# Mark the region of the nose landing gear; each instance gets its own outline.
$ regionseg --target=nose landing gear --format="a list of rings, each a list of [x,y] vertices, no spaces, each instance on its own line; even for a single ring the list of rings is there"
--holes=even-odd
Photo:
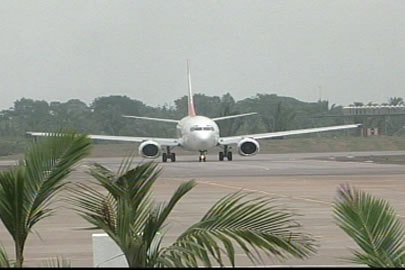
[[[204,161],[202,162],[206,162],[206,151],[200,151],[199,162]]]

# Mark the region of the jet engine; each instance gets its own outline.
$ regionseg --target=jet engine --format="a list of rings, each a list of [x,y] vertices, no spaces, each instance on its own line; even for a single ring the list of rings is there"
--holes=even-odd
[[[246,139],[242,139],[237,145],[238,153],[243,156],[252,156],[258,153],[260,149],[259,143],[255,140],[250,138],[244,138]]]
[[[150,141],[145,141],[140,144],[138,149],[139,155],[143,156],[145,158],[153,159],[159,157],[161,152],[161,146],[156,142],[149,140]]]

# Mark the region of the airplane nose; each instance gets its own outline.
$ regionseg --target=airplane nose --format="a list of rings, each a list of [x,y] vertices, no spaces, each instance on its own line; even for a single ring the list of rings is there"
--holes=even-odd
[[[210,135],[208,132],[202,132],[198,135],[200,140],[203,141],[209,140],[211,136]]]
[[[203,132],[198,135],[198,139],[201,149],[207,148],[212,146],[212,140],[213,142],[212,135],[208,132]]]

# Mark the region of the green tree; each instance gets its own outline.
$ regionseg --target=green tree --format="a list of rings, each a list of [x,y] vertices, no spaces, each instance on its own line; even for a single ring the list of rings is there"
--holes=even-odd
[[[358,246],[360,247],[361,251],[352,250],[353,256],[349,260],[355,263],[368,265],[370,267],[405,267],[405,227],[394,210],[386,200],[375,197],[365,192],[357,190],[347,185],[343,185],[338,189],[337,196],[333,206],[334,216],[338,226],[355,241]]]
[[[91,111],[89,107],[83,102],[77,99],[71,99],[64,103],[56,102],[50,102],[50,113],[52,116],[52,123],[48,126],[48,130],[58,130],[61,128],[68,128],[87,133],[92,131],[91,129],[98,125],[92,125],[91,116]]]
[[[18,132],[22,133],[28,130],[32,130],[43,129],[49,125],[51,117],[48,103],[45,101],[42,101],[23,98],[22,99],[15,101],[13,110],[11,116],[13,122],[17,121],[14,125]]]
[[[99,128],[103,133],[111,135],[121,135],[121,130],[125,127],[127,123],[127,119],[123,118],[122,115],[143,115],[143,111],[146,109],[144,104],[137,100],[133,100],[126,96],[120,96],[115,96],[102,97],[96,98],[90,106],[93,111],[93,121],[98,122],[100,127]]]
[[[316,251],[316,243],[310,236],[300,231],[301,225],[294,220],[292,214],[275,206],[272,200],[264,197],[249,199],[245,193],[240,192],[226,196],[215,204],[203,217],[200,221],[190,227],[177,238],[171,245],[163,246],[162,242],[164,238],[168,217],[180,199],[197,184],[193,181],[185,182],[179,186],[167,203],[154,204],[151,197],[151,191],[159,175],[160,171],[156,163],[148,162],[130,169],[131,159],[127,159],[121,166],[117,173],[113,172],[99,164],[95,164],[91,167],[89,172],[96,180],[90,185],[79,183],[71,191],[69,199],[82,217],[93,225],[92,229],[100,229],[106,232],[121,249],[130,267],[172,267],[191,266],[195,267],[201,264],[209,267],[214,263],[224,265],[225,256],[234,267],[235,263],[235,243],[240,246],[246,255],[254,262],[260,262],[260,251],[278,258],[286,258],[291,256],[304,259]],[[106,192],[100,191],[101,186]]]
[[[401,105],[405,105],[405,103],[402,97],[390,97],[388,103],[389,101],[388,105],[392,105],[394,106]]]
[[[89,153],[91,142],[85,135],[80,135],[73,133],[59,134],[42,139],[37,143],[33,143],[18,166],[5,171],[0,172],[0,218],[7,230],[13,238],[15,246],[15,265],[22,268],[24,261],[24,250],[26,241],[29,234],[38,222],[54,214],[52,203],[55,199],[55,195],[64,187],[67,181],[64,181],[71,171],[74,165]],[[4,261],[8,258],[3,253],[0,257],[0,261]]]
[[[236,134],[241,127],[244,122],[248,122],[249,118],[233,118],[235,119],[230,119],[219,121],[218,123],[220,130],[220,135],[223,136],[229,136],[236,135]],[[235,101],[232,96],[228,93],[224,94],[221,99],[220,112],[218,116],[226,116],[239,114],[242,113],[238,110],[237,110]]]
[[[273,131],[283,131],[288,129],[291,123],[295,118],[296,115],[294,111],[287,107],[283,105],[283,107],[281,102],[278,102],[273,115],[274,117],[274,122]]]
[[[220,97],[216,96],[211,97],[203,94],[196,93],[193,98],[196,111],[197,114],[200,115],[210,117],[217,117],[220,113],[221,105],[221,101]],[[174,101],[175,106],[178,113],[179,118],[185,117],[188,113],[188,96],[184,96]]]

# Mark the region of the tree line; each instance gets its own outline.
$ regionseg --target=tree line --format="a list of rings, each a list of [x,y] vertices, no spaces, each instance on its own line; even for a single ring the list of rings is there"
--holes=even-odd
[[[92,134],[146,136],[169,137],[176,136],[175,125],[168,123],[151,123],[147,121],[123,118],[122,114],[165,118],[180,119],[187,114],[187,95],[173,101],[174,105],[150,106],[139,100],[120,95],[112,95],[97,98],[88,105],[79,99],[71,99],[65,102],[37,100],[22,98],[15,101],[13,108],[0,111],[0,136],[2,143],[2,152],[15,152],[18,146],[18,138],[23,138],[26,131],[56,131],[62,128]],[[348,119],[343,116],[343,107],[335,104],[330,105],[327,100],[319,100],[315,102],[303,102],[291,97],[285,97],[274,94],[260,94],[237,101],[228,93],[221,96],[209,96],[202,94],[195,94],[194,100],[198,114],[210,117],[216,117],[248,112],[258,112],[258,115],[242,118],[233,119],[217,122],[220,128],[221,136],[277,131],[322,126],[344,124],[355,121],[360,122],[364,121],[373,125],[381,126],[385,124],[376,117],[372,119]],[[394,135],[405,123],[405,117],[403,116],[389,118],[387,135]],[[401,97],[392,97],[387,104],[399,105],[404,103]],[[364,104],[355,101],[353,105]],[[345,134],[351,134],[350,130]]]
[[[172,106],[166,105],[154,107],[146,105],[142,101],[125,96],[111,95],[97,98],[89,105],[77,99],[72,99],[65,102],[47,102],[43,100],[36,100],[23,98],[14,102],[14,107],[1,111],[0,130],[0,136],[18,136],[29,130],[55,130],[59,128],[71,128],[82,132],[97,133],[113,135],[128,135],[135,134],[141,136],[147,135],[175,136],[175,127],[169,124],[161,123],[152,124],[141,120],[124,119],[121,114],[179,119],[187,115],[187,95],[175,100]],[[260,116],[244,121],[240,119],[221,122],[221,135],[225,136],[240,132],[278,131],[309,125],[310,123],[295,120],[297,115],[310,115],[328,111],[328,101],[320,101],[311,103],[299,101],[293,98],[264,94],[258,94],[254,97],[237,101],[228,93],[221,97],[217,96],[207,96],[203,94],[196,94],[194,98],[198,114],[210,117],[216,117],[253,111],[258,112]]]

